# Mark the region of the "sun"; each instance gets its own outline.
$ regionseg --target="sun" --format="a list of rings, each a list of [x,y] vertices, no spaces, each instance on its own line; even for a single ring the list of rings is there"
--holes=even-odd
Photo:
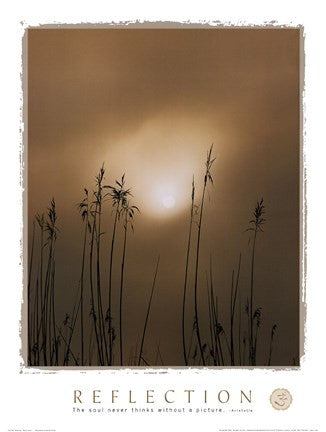
[[[156,117],[146,122],[134,133],[128,134],[114,145],[108,159],[116,161],[111,171],[111,178],[121,178],[121,172],[125,172],[128,186],[130,186],[135,204],[140,208],[142,216],[167,220],[172,220],[188,211],[191,204],[192,181],[199,182],[203,174],[203,162],[207,149],[207,142],[211,132],[206,122],[199,123],[197,118],[195,122],[193,117],[180,117],[176,113],[160,117]]]
[[[166,195],[162,197],[161,202],[163,206],[167,209],[170,209],[174,207],[176,203],[175,198],[171,195]]]

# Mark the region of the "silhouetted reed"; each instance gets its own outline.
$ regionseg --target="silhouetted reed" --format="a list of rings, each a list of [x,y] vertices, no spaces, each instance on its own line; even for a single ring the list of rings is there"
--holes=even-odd
[[[123,175],[120,181],[116,181],[114,186],[109,185],[103,186],[109,190],[108,195],[110,196],[114,213],[114,218],[109,257],[109,272],[108,293],[109,297],[108,304],[107,318],[109,329],[108,327],[109,343],[109,365],[112,365],[113,359],[114,328],[113,327],[112,300],[112,285],[113,265],[114,251],[116,236],[117,224],[120,217],[121,210],[126,204],[127,199],[130,194],[130,190],[125,188],[125,175]]]
[[[28,341],[29,345],[28,354],[28,361],[30,365],[35,364],[41,364],[45,366],[57,365],[59,361],[58,346],[58,341],[56,325],[55,302],[55,246],[58,230],[56,223],[57,219],[55,200],[52,198],[47,212],[47,216],[41,215],[36,215],[36,220],[40,229],[40,261],[34,293],[33,310],[31,304],[31,288],[35,230],[33,229],[32,247],[30,261],[28,287],[28,304],[29,308],[28,315]],[[46,257],[45,278],[44,280],[44,253]]]
[[[91,204],[90,211],[90,215],[92,219],[91,230],[91,235],[89,255],[89,277],[91,297],[91,309],[90,314],[93,320],[93,324],[96,340],[98,359],[99,364],[102,366],[104,365],[103,341],[101,337],[102,333],[102,326],[101,319],[99,316],[100,311],[97,311],[95,292],[94,287],[93,264],[94,244],[97,240],[97,217],[99,210],[99,199],[94,191],[95,199]],[[96,182],[99,189],[100,188],[104,173],[102,175],[102,167],[99,174],[96,178]]]
[[[123,365],[123,340],[122,333],[123,335],[122,324],[122,304],[124,281],[125,267],[125,263],[127,244],[127,237],[128,227],[130,226],[133,232],[134,229],[133,224],[134,215],[136,209],[139,213],[138,207],[134,205],[130,205],[130,202],[127,200],[123,200],[121,210],[121,214],[124,220],[124,224],[123,228],[124,230],[123,247],[121,267],[120,282],[119,312],[119,324],[120,346],[120,365]]]
[[[101,279],[100,262],[101,264],[100,253],[100,247],[102,235],[101,226],[102,210],[103,192],[103,188],[102,184],[105,172],[103,164],[97,177],[96,178],[96,184],[97,188],[94,194],[96,200],[97,206],[97,224],[95,224],[96,232],[96,270],[97,292],[97,297],[99,324],[99,334],[101,346],[101,351],[104,363],[109,364],[109,360],[108,345],[106,335],[104,316],[102,302]]]
[[[31,279],[33,262],[34,252],[35,229],[35,221],[33,221],[33,229],[32,238],[31,251],[29,261],[28,284],[27,290],[28,290],[27,294],[28,298],[28,310],[31,310]],[[30,313],[28,313],[28,364],[32,364],[32,346],[33,346],[32,342],[35,336],[35,318],[32,322],[32,317]],[[35,300],[37,297],[37,286],[36,288]],[[36,306],[36,300],[34,306],[34,311]]]
[[[266,220],[262,217],[265,212],[265,209],[262,198],[256,205],[253,213],[254,217],[249,223],[252,225],[246,230],[253,232],[252,242],[253,241],[252,247],[251,262],[250,285],[249,315],[249,364],[255,365],[256,359],[255,340],[253,325],[254,327],[254,313],[253,309],[254,297],[254,287],[255,265],[255,258],[256,246],[257,234],[263,231],[262,227]]]
[[[211,167],[216,158],[212,158],[212,154],[213,144],[207,154],[207,158],[205,164],[206,171],[205,172],[201,201],[199,218],[198,227],[197,239],[196,254],[195,273],[194,294],[195,315],[196,325],[196,332],[202,363],[205,366],[205,360],[204,356],[203,345],[201,339],[198,311],[198,277],[199,263],[200,253],[201,235],[202,223],[204,207],[207,184],[209,182],[213,184],[213,180],[211,174]]]
[[[84,280],[85,264],[86,256],[87,234],[91,231],[91,227],[89,221],[89,202],[88,191],[85,187],[84,190],[85,196],[79,204],[79,209],[81,214],[82,220],[84,223],[84,234],[82,252],[81,272],[80,281],[80,326],[81,348],[81,365],[84,366]]]
[[[191,242],[194,211],[195,186],[194,181],[194,177],[192,183],[191,201],[190,212],[190,221],[189,226],[188,237],[186,257],[185,271],[184,282],[183,296],[182,313],[182,331],[183,353],[184,357],[185,365],[188,365],[188,358],[186,350],[185,325],[185,313],[186,297],[188,278],[189,259]]]
[[[57,217],[55,200],[52,199],[46,214],[36,215],[37,224],[33,223],[28,274],[28,364],[43,366],[88,366],[92,365],[110,366],[114,364],[136,366],[163,365],[163,358],[159,343],[151,347],[151,352],[144,349],[148,332],[154,292],[156,287],[160,258],[157,259],[140,340],[128,346],[125,341],[126,328],[124,303],[126,295],[125,276],[130,237],[129,232],[134,230],[134,215],[140,209],[131,203],[131,188],[126,187],[124,175],[112,185],[104,185],[105,173],[104,163],[95,178],[95,186],[91,194],[85,187],[83,199],[78,205],[83,225],[81,248],[80,277],[73,301],[72,309],[58,325],[57,310],[56,265]],[[201,283],[200,271],[205,264],[201,262],[202,233],[204,226],[204,214],[208,184],[213,182],[211,171],[214,161],[212,145],[207,153],[203,184],[199,207],[195,203],[195,183],[192,179],[190,210],[185,259],[182,299],[182,345],[181,349],[185,366],[232,366],[243,365],[256,366],[258,353],[269,347],[267,366],[271,366],[275,335],[277,326],[273,325],[269,341],[261,342],[262,308],[255,305],[256,274],[256,252],[258,233],[263,231],[265,208],[263,198],[256,204],[248,231],[252,232],[250,254],[249,289],[244,290],[242,256],[240,252],[236,269],[232,271],[231,282],[227,297],[227,310],[222,309],[220,299],[225,297],[216,283],[216,276],[213,272],[212,253],[206,271],[206,294],[205,311],[199,326],[199,306]],[[111,205],[111,231],[108,261],[101,258],[102,244],[105,240],[102,223],[108,209],[104,204],[107,200]],[[194,284],[192,311],[193,323],[189,340],[186,339],[188,288],[190,282]],[[121,250],[121,263],[119,275],[115,279],[114,264],[116,253]],[[115,350],[115,316],[118,322],[119,350]],[[103,285],[103,274],[108,274],[108,293]],[[193,227],[197,228],[197,235],[193,236]],[[113,303],[114,295],[118,296],[117,303]],[[89,324],[84,321],[88,314]],[[35,246],[39,238],[39,247]],[[190,274],[195,278],[190,281]],[[118,234],[121,228],[121,239]]]
[[[270,339],[269,357],[268,358],[268,366],[271,366],[272,360],[273,345],[275,334],[277,329],[277,325],[275,323],[272,327]]]
[[[158,271],[160,259],[160,257],[158,257],[154,276],[152,286],[151,293],[149,299],[146,316],[145,319],[144,327],[142,335],[141,343],[138,360],[138,366],[140,366],[142,360],[145,363],[143,356],[143,350],[145,338],[148,322],[152,301]]]
[[[235,364],[235,359],[234,338],[234,327],[235,311],[238,292],[239,286],[239,280],[241,264],[241,255],[240,253],[239,260],[237,274],[234,288],[234,272],[233,270],[232,277],[231,289],[230,310],[230,347],[231,361],[231,365],[234,366]]]

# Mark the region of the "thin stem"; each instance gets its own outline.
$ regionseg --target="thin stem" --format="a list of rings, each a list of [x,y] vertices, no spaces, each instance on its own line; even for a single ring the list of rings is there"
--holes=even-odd
[[[158,258],[156,268],[153,281],[152,286],[151,292],[148,305],[143,331],[141,344],[138,361],[138,365],[139,367],[142,359],[143,349],[143,348],[145,337],[147,326],[149,316],[152,300],[153,295],[157,276],[160,258],[159,256]]]
[[[214,327],[212,313],[211,298],[208,277],[207,272],[206,274],[207,293],[208,305],[209,325],[209,326],[211,345],[210,355],[211,355],[213,359],[213,363],[216,367],[215,347],[214,338],[213,336],[214,332]]]
[[[239,359],[239,363],[240,367],[242,364],[241,347],[241,297],[239,297],[239,307],[238,311],[239,315],[238,320],[239,320],[238,325],[238,341]]]
[[[210,170],[215,159],[212,159],[212,152],[213,144],[207,154],[206,166],[206,170],[204,178],[204,182],[200,210],[200,214],[198,226],[197,244],[196,253],[195,276],[194,298],[195,308],[196,329],[196,333],[203,366],[205,366],[205,361],[203,347],[201,340],[199,321],[198,310],[198,275],[200,252],[200,245],[202,222],[203,214],[206,189],[207,185],[207,181],[213,182],[211,175]]]
[[[272,356],[273,346],[273,342],[275,333],[277,326],[274,324],[271,331],[270,344],[269,351],[268,366],[271,366]]]
[[[200,209],[200,215],[198,227],[197,245],[196,252],[195,278],[195,287],[194,291],[195,299],[194,297],[195,309],[196,328],[196,332],[200,353],[201,357],[203,366],[205,365],[204,353],[201,341],[198,312],[198,272],[199,264],[200,248],[201,226],[202,222],[203,210],[205,196],[206,186],[207,183],[205,179]],[[206,180],[206,175],[205,178]]]
[[[96,225],[97,202],[95,205],[95,210],[93,214],[93,222],[91,234],[90,254],[89,265],[90,266],[89,273],[90,280],[91,302],[91,312],[93,319],[95,335],[96,335],[96,340],[98,351],[98,358],[100,362],[101,366],[102,365],[104,364],[100,344],[97,326],[97,320],[95,306],[95,302],[93,282],[93,256],[94,242],[96,226]]]
[[[110,254],[109,269],[109,289],[108,312],[108,323],[109,345],[109,364],[112,365],[113,347],[112,323],[112,283],[113,261],[114,249],[116,230],[119,211],[119,204],[118,202],[115,214],[113,229],[112,233],[111,246]]]
[[[81,364],[83,367],[84,363],[84,271],[85,267],[86,245],[87,240],[88,222],[88,212],[87,210],[85,221],[84,237],[83,244],[82,261],[81,272],[80,287],[81,285],[80,300],[80,316],[81,336]]]
[[[254,335],[253,324],[254,316],[253,312],[254,296],[254,278],[255,260],[255,256],[256,240],[258,231],[263,231],[262,226],[266,221],[263,217],[265,212],[265,208],[263,202],[263,197],[257,204],[253,212],[254,218],[249,222],[255,226],[247,229],[250,231],[254,231],[253,240],[252,254],[251,259],[251,267],[250,288],[250,292],[249,315],[250,319],[249,338],[249,361],[251,365],[254,365],[256,360],[255,357],[256,357],[254,343]]]
[[[233,300],[234,280],[234,271],[232,271],[231,291],[230,311],[230,350],[231,364],[233,367],[234,363],[234,351],[233,332]]]
[[[214,364],[219,365],[221,364],[217,341],[217,331],[218,327],[217,312],[217,297],[215,303],[214,294],[213,272],[212,269],[212,260],[210,255],[210,287],[211,307],[212,313],[213,331],[214,353]]]
[[[79,312],[81,304],[81,299],[79,295],[79,301],[78,299],[78,295],[76,295],[75,300],[75,302],[72,315],[72,321],[71,325],[70,330],[69,340],[67,344],[66,351],[64,359],[64,364],[67,365],[69,361],[69,355],[71,351],[71,344],[74,332],[76,325],[77,319]],[[78,300],[78,304],[77,306],[77,302]]]
[[[188,359],[186,351],[185,332],[185,313],[186,295],[188,275],[189,257],[190,253],[191,239],[192,229],[194,210],[194,198],[195,194],[194,177],[192,183],[191,205],[190,212],[190,220],[188,238],[187,248],[186,261],[185,269],[184,288],[183,293],[182,316],[182,330],[183,352],[185,365],[188,365]]]
[[[44,240],[44,218],[42,214],[42,219],[40,219],[41,237],[40,265],[40,284],[41,312],[40,322],[42,329],[42,346],[43,346],[45,338],[45,332],[44,323],[45,325],[43,310],[44,312],[44,305],[43,284],[43,262]],[[46,364],[46,353],[44,349],[43,351],[43,360],[45,366]]]
[[[57,325],[57,328],[61,337],[64,342],[67,347],[68,345],[68,343],[66,339],[62,333],[61,328],[60,329]],[[73,358],[75,362],[75,365],[78,366],[78,361],[76,357],[73,352],[72,352],[70,348],[69,347],[69,351]]]
[[[217,345],[218,349],[217,350],[218,360],[218,364],[224,366],[224,359],[221,341],[220,334],[223,330],[219,322],[218,317],[219,316],[218,309],[218,299],[216,295],[215,302],[215,311],[214,309],[215,325],[216,333]]]
[[[126,211],[125,216],[124,234],[123,251],[121,268],[120,287],[120,292],[119,311],[120,311],[119,315],[119,319],[120,341],[120,364],[122,367],[123,363],[123,350],[122,329],[122,302],[123,290],[124,276],[125,258],[126,252],[127,238],[128,218],[128,214]]]
[[[254,235],[252,251],[251,264],[250,290],[250,302],[249,306],[250,324],[250,337],[249,335],[250,343],[250,364],[253,365],[254,363],[254,346],[253,325],[253,310],[254,288],[254,277],[255,255],[255,249],[257,232],[257,228],[255,228]]]
[[[233,282],[234,272],[232,275],[232,280],[231,301],[231,334],[230,339],[231,361],[231,365],[234,366],[235,364],[234,342],[234,330],[233,332],[234,324],[234,320],[236,303],[238,291],[241,262],[241,255],[240,253],[239,260],[237,274],[234,292],[233,289]]]
[[[56,324],[55,305],[55,261],[53,258],[52,276],[51,280],[52,290],[52,321],[53,327],[54,343],[55,361],[55,365],[58,366],[58,347],[57,343]]]
[[[195,323],[192,327],[192,329],[190,341],[188,349],[187,357],[187,361],[188,363],[186,364],[189,364],[189,360],[191,352],[191,350],[193,343],[194,336],[195,330]]]
[[[35,228],[35,220],[33,223],[33,230],[32,239],[31,252],[29,264],[28,285],[28,289],[27,287],[28,293],[28,346],[28,364],[31,365],[32,340],[32,326],[31,321],[32,323],[31,310],[31,279],[32,269],[34,250]],[[33,313],[35,317],[35,306]]]
[[[104,324],[104,320],[102,304],[101,287],[100,262],[100,250],[101,228],[102,201],[102,191],[101,182],[102,178],[99,174],[98,192],[97,196],[98,202],[98,218],[97,239],[96,243],[97,249],[96,261],[97,277],[97,295],[98,303],[99,325],[100,333],[101,351],[105,353],[106,358],[108,365],[109,363],[108,351]],[[103,168],[102,168],[100,173],[104,173]],[[103,360],[104,362],[104,353],[103,355]],[[104,349],[103,346],[103,341],[104,343]]]

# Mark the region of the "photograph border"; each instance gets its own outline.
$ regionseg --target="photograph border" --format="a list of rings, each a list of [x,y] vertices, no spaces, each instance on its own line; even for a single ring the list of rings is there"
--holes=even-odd
[[[21,46],[22,50],[21,77],[21,105],[20,128],[21,132],[20,153],[20,174],[22,190],[21,249],[21,264],[23,269],[21,318],[19,327],[21,344],[20,355],[20,372],[24,374],[45,373],[57,373],[67,371],[73,371],[81,373],[92,372],[107,374],[125,371],[129,373],[163,373],[175,371],[182,374],[191,371],[199,372],[205,370],[211,372],[225,370],[240,370],[293,371],[300,370],[304,360],[306,345],[306,315],[307,311],[306,296],[307,225],[306,166],[305,136],[306,132],[305,79],[305,30],[303,25],[289,23],[285,24],[274,21],[267,21],[263,23],[208,21],[191,22],[187,21],[126,21],[102,23],[47,23],[36,25],[30,25],[26,22],[21,23],[23,33]],[[299,303],[299,366],[166,366],[153,366],[149,367],[143,366],[27,366],[27,292],[28,270],[28,165],[28,31],[34,29],[114,29],[112,28],[125,29],[219,29],[274,29],[300,29],[300,59],[299,92],[300,137],[299,148],[300,161],[299,173],[300,177],[299,220],[300,231],[299,236],[299,285],[298,289]]]

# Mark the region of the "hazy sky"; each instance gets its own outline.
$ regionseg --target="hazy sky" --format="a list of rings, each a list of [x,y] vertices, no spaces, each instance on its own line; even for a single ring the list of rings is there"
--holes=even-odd
[[[299,168],[300,153],[299,30],[277,29],[185,29],[174,30],[110,29],[35,29],[28,32],[28,198],[29,229],[35,214],[45,212],[52,195],[57,202],[59,233],[57,244],[57,291],[58,313],[63,319],[65,312],[70,312],[79,280],[83,227],[77,208],[85,186],[92,190],[94,177],[104,161],[106,170],[106,183],[111,183],[125,172],[127,184],[132,188],[133,201],[142,211],[135,219],[135,231],[128,239],[124,309],[125,313],[126,357],[131,346],[139,345],[156,259],[161,256],[157,287],[154,297],[145,352],[152,361],[159,343],[165,365],[182,364],[181,333],[181,307],[192,175],[195,176],[197,202],[201,193],[206,150],[214,143],[213,152],[216,157],[212,171],[214,186],[210,187],[205,207],[200,266],[200,316],[204,334],[207,322],[206,275],[211,254],[216,292],[220,301],[221,322],[227,331],[231,275],[241,251],[243,260],[240,282],[242,308],[249,293],[250,255],[249,233],[245,232],[257,199],[264,197],[266,212],[265,232],[259,235],[257,244],[255,305],[262,308],[261,346],[257,346],[259,360],[266,363],[270,330],[274,323],[278,325],[273,362],[278,365],[291,364],[294,357],[298,359],[299,323]],[[105,206],[102,247],[103,267],[103,286],[107,286],[107,266],[112,225],[112,214],[109,201]],[[194,281],[191,277],[187,317],[187,331],[190,336],[193,317],[192,301]],[[114,281],[118,283],[121,253],[119,248],[116,255]],[[115,287],[114,302],[119,300]]]

